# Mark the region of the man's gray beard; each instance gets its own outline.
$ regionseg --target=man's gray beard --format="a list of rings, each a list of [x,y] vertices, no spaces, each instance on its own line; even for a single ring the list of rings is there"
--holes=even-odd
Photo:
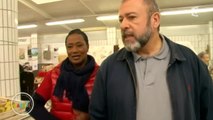
[[[143,48],[148,42],[150,38],[151,34],[151,29],[149,26],[148,29],[144,35],[142,35],[137,39],[136,39],[135,43],[131,44],[128,44],[124,43],[125,47],[127,51],[135,52],[139,51],[139,49]]]

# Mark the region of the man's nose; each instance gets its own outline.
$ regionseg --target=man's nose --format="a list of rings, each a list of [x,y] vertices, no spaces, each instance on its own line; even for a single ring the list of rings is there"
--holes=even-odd
[[[120,24],[120,28],[123,30],[129,28],[129,24],[128,20],[124,18]]]

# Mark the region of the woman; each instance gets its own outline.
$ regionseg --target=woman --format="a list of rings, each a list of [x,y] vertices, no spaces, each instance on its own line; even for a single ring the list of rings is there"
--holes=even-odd
[[[88,38],[86,34],[79,29],[74,30],[70,31],[65,40],[65,44],[68,56],[62,63],[58,65],[48,72],[40,86],[37,88],[33,97],[34,101],[34,108],[29,114],[36,119],[47,120],[54,120],[58,119],[63,120],[89,120],[88,110],[89,100],[93,87],[95,76],[99,66],[96,63],[93,57],[87,54],[89,47]],[[47,111],[44,106],[50,98],[52,105],[50,112]],[[31,108],[28,108],[28,112],[29,110]]]

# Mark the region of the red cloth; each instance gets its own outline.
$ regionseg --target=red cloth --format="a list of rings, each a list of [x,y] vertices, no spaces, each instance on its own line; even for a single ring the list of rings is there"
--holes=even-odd
[[[37,75],[37,76],[41,77],[45,77],[46,76],[48,72],[44,71],[39,71]]]
[[[36,93],[42,96],[46,101],[50,99],[51,99],[52,103],[52,107],[50,111],[50,113],[54,115],[56,117],[61,120],[74,120],[75,116],[75,115],[72,108],[72,101],[68,100],[68,98],[64,97],[62,101],[59,101],[54,95],[53,97],[53,93],[56,83],[58,76],[59,78],[60,70],[60,65],[57,66],[50,71],[45,74],[45,77],[43,81],[39,87],[38,89],[37,87]],[[90,78],[85,85],[86,88],[89,96],[91,95],[93,87],[96,74],[99,67],[97,63],[93,72],[90,77]]]

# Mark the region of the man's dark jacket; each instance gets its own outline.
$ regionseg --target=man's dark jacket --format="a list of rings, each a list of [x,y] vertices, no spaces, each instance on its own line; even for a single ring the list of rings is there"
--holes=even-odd
[[[169,65],[167,72],[167,81],[169,89],[172,107],[173,120],[213,120],[213,86],[212,81],[207,68],[205,64],[199,60],[197,56],[188,48],[170,41],[169,39],[165,37],[167,43],[168,43],[171,54]],[[137,91],[136,74],[134,62],[132,53],[124,49],[122,49],[114,54],[108,57],[102,64],[96,77],[95,85],[93,90],[90,107],[91,120],[136,120],[136,99]]]

